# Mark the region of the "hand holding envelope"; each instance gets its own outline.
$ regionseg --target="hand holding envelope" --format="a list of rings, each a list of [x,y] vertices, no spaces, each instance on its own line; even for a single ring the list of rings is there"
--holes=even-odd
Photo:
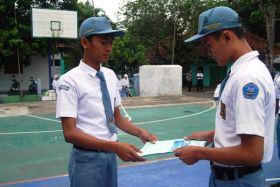
[[[149,155],[165,153],[172,152],[176,149],[187,146],[198,146],[203,147],[206,145],[206,141],[202,141],[192,140],[187,141],[183,139],[175,139],[171,140],[158,141],[154,144],[148,142],[144,145],[142,149],[141,148],[142,153],[139,153],[139,156],[145,156]]]

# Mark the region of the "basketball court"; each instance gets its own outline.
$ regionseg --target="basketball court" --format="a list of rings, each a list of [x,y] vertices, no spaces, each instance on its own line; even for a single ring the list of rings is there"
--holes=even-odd
[[[18,187],[27,186],[69,186],[69,182],[67,174],[67,165],[69,153],[71,145],[65,143],[59,120],[55,119],[55,114],[46,114],[44,115],[24,115],[5,117],[0,118],[0,147],[1,151],[0,168],[0,186],[14,186]],[[159,140],[178,139],[194,131],[207,130],[214,128],[215,102],[208,99],[201,99],[201,101],[170,105],[163,105],[140,107],[126,107],[126,112],[132,119],[135,124],[150,131],[158,136]],[[119,186],[151,186],[155,187],[174,186],[207,186],[209,174],[209,161],[201,161],[189,167],[176,158],[170,153],[162,154],[147,156],[147,161],[140,163],[125,163],[119,160]],[[267,179],[267,185],[280,181],[280,162],[277,157],[275,149],[273,160],[268,164],[264,165],[264,169]],[[120,131],[119,136],[119,141],[128,142],[135,145],[140,148],[143,146],[139,139],[124,133]]]
[[[20,113],[15,115],[0,117],[0,186],[11,187],[66,187],[70,185],[67,173],[67,168],[69,155],[72,145],[65,142],[60,122],[55,116],[54,112],[50,114],[48,110],[45,113],[39,114]],[[213,129],[216,109],[216,102],[209,99],[198,99],[194,101],[172,104],[166,104],[147,106],[140,106],[128,107],[122,110],[124,116],[132,120],[134,124],[151,132],[157,136],[159,140],[166,140],[182,138],[187,135],[193,132]],[[146,156],[147,161],[134,163],[130,162],[124,162],[118,159],[118,182],[120,187],[181,187],[185,186],[196,187],[201,187],[208,186],[208,182],[210,171],[208,161],[202,161],[190,166],[185,164],[175,157],[173,153],[165,153]],[[55,63],[55,55],[51,49],[56,38],[69,39],[77,39],[78,35],[78,16],[76,11],[56,10],[36,8],[32,8],[32,38],[46,38],[48,41],[48,64],[46,88],[51,89],[51,83],[54,76],[57,72],[52,68]],[[264,165],[267,186],[280,181],[280,161],[277,156],[277,149],[275,145],[273,158],[271,162]],[[143,147],[143,143],[137,138],[120,131],[117,138],[121,142],[126,142],[134,145],[139,148]],[[168,79],[177,75],[181,81],[175,80],[175,83],[181,83],[182,74],[174,73]],[[38,95],[41,96],[41,85],[38,85]],[[64,67],[62,67],[58,74],[64,74]],[[155,84],[148,82],[147,85],[153,88]],[[166,85],[174,85],[167,82]],[[159,81],[163,78],[159,76]],[[177,85],[181,89],[182,85]],[[158,87],[162,88],[161,83]],[[173,88],[169,89],[174,92]]]

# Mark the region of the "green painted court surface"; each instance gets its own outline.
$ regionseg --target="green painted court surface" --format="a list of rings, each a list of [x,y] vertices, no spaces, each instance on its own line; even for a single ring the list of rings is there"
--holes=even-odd
[[[59,120],[55,119],[55,114],[51,115],[33,116],[17,116],[0,118],[0,148],[1,152],[0,157],[0,184],[14,181],[29,180],[67,174],[67,165],[69,152],[72,145],[65,143]],[[208,101],[194,103],[166,106],[126,108],[126,110],[131,117],[133,122],[137,125],[148,130],[156,135],[160,140],[177,139],[196,131],[212,129],[214,127],[215,105],[213,101],[207,100]],[[133,144],[140,148],[143,146],[142,142],[137,138],[121,132],[119,134],[119,141]],[[148,161],[173,156],[173,153],[150,156],[146,157]],[[128,164],[119,160],[119,165]]]

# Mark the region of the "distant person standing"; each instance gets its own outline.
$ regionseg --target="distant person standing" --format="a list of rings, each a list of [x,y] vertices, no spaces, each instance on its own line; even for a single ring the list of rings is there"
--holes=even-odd
[[[52,86],[53,90],[56,90],[59,78],[59,76],[58,75],[54,75],[54,80],[53,78]]]
[[[121,81],[122,89],[125,94],[126,97],[130,97],[131,95],[129,89],[129,85],[130,87],[129,82],[128,75],[126,74],[124,74],[123,79]]]
[[[118,81],[117,86],[121,97],[123,97],[122,88],[122,79],[121,75],[117,75]]]
[[[197,92],[200,92],[198,91],[202,92],[203,90],[203,75],[201,67],[198,71],[197,75],[196,73],[197,85]]]
[[[192,84],[192,71],[191,70],[186,74],[186,78],[188,89],[188,91],[191,92]]]

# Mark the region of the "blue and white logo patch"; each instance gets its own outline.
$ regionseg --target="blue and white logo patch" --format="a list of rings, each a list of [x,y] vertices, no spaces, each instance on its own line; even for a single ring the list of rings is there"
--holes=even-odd
[[[258,96],[259,90],[259,88],[253,83],[249,83],[243,87],[243,94],[246,99],[254,99]]]
[[[70,88],[70,87],[65,85],[61,85],[57,88],[60,90],[64,90],[68,91]]]

